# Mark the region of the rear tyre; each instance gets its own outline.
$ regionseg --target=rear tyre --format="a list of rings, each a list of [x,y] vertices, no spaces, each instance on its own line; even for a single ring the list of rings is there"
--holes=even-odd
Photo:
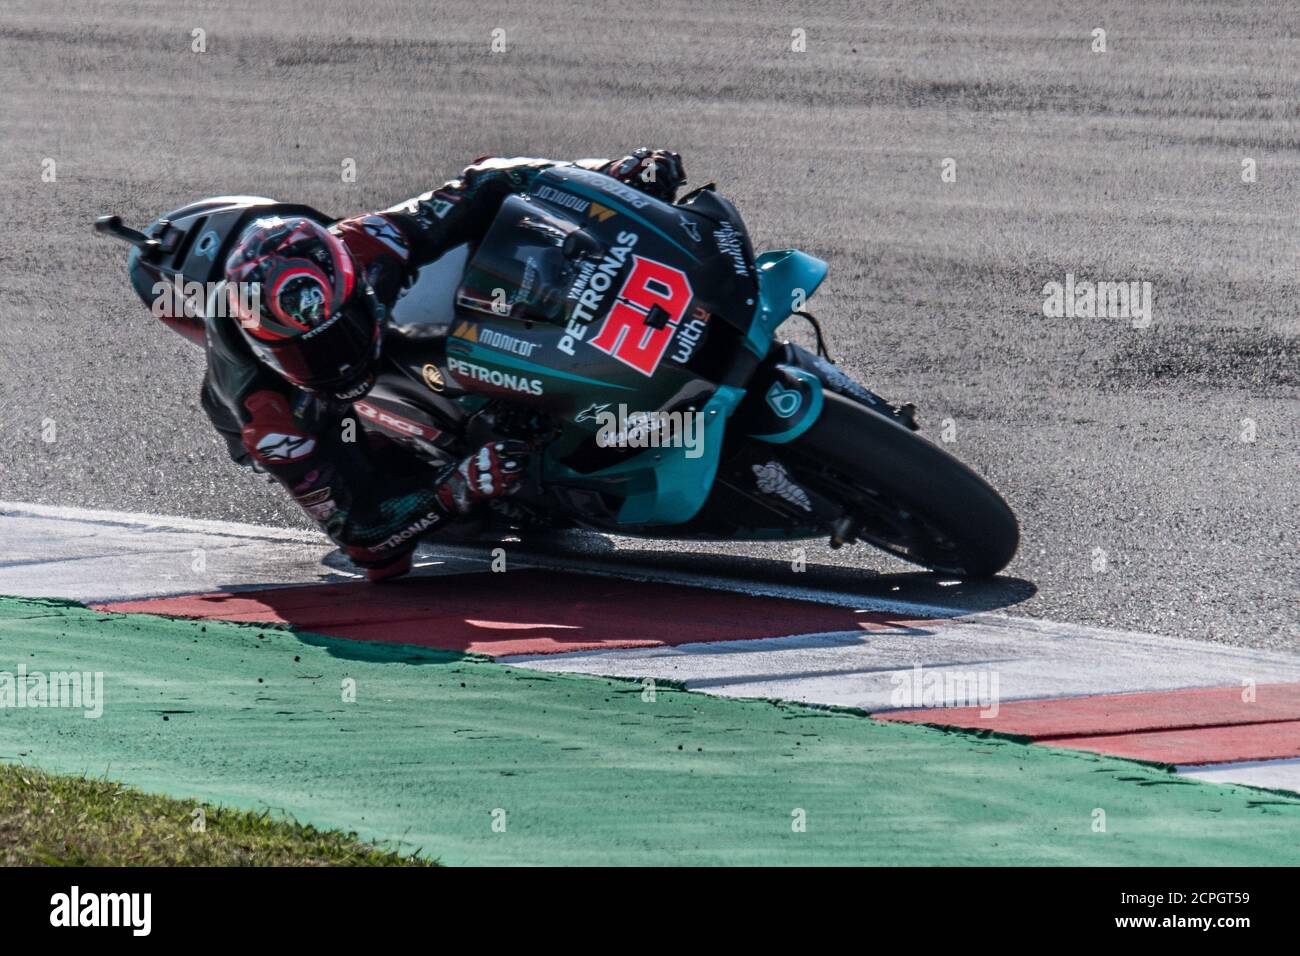
[[[971,577],[986,577],[1000,572],[1014,556],[1020,539],[1016,517],[998,493],[970,468],[907,428],[847,398],[827,391],[823,410],[816,424],[788,447],[788,454],[781,456],[798,482],[845,506],[855,536],[901,558],[937,571]]]

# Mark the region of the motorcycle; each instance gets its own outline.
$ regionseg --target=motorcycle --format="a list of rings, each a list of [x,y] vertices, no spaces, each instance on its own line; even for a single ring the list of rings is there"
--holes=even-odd
[[[709,183],[670,205],[609,177],[577,167],[559,166],[542,171],[528,192],[507,197],[482,241],[456,248],[422,270],[386,317],[383,369],[372,391],[351,405],[359,424],[433,462],[453,461],[494,438],[521,438],[537,449],[528,486],[496,507],[493,525],[520,533],[576,528],[623,535],[690,540],[788,540],[828,537],[833,548],[859,540],[939,573],[973,577],[994,575],[1010,562],[1020,538],[1015,517],[998,493],[976,473],[919,435],[912,405],[894,405],[848,377],[828,357],[818,321],[803,308],[828,273],[827,263],[793,248],[756,255],[737,209]],[[309,207],[250,196],[208,198],[168,213],[138,232],[114,216],[99,217],[95,229],[132,244],[127,270],[136,293],[166,324],[201,346],[206,317],[228,299],[220,293],[225,253],[250,221],[266,216],[305,215],[327,224],[334,220]],[[775,338],[779,325],[798,314],[816,329],[817,352]],[[157,308],[167,288],[193,293],[173,298],[185,307]]]

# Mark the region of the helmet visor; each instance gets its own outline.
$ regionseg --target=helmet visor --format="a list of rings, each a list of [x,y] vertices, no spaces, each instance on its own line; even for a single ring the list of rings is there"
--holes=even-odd
[[[245,337],[262,361],[290,382],[313,391],[329,391],[364,377],[372,368],[379,351],[380,325],[369,291],[355,295],[336,316],[301,336],[281,341],[265,341],[253,336]]]

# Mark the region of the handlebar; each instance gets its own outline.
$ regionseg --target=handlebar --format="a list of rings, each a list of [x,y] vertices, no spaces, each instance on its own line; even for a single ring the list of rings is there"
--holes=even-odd
[[[163,250],[160,242],[135,229],[125,225],[120,216],[115,215],[99,216],[95,221],[94,227],[97,232],[105,234],[126,242],[138,249],[147,256],[155,256]]]

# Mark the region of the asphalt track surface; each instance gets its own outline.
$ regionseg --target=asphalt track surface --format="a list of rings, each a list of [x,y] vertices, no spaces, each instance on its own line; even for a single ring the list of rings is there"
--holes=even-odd
[[[302,200],[339,214],[386,205],[432,186],[478,154],[605,156],[645,142],[680,149],[694,183],[715,180],[739,203],[760,248],[799,246],[829,261],[832,275],[813,305],[844,368],[888,395],[915,400],[931,437],[951,418],[957,454],[989,477],[1021,515],[1025,541],[1006,577],[990,584],[945,585],[867,549],[810,548],[808,580],[876,595],[1244,645],[1295,649],[1298,551],[1297,210],[1300,192],[1296,9],[1281,4],[1187,12],[1177,3],[1103,6],[1087,18],[1020,3],[868,9],[834,2],[795,16],[782,5],[632,4],[598,16],[578,3],[368,4],[362,17],[338,2],[177,4],[146,0],[110,6],[9,0],[0,17],[0,499],[304,526],[282,492],[234,469],[198,410],[199,352],[159,327],[131,297],[122,271],[123,251],[90,234],[92,217],[114,211],[137,223],[194,197],[244,191]],[[1067,274],[1154,281],[1154,326],[1139,331],[1118,320],[1044,319],[1040,289]],[[635,558],[688,573],[790,578],[788,548],[648,545]],[[555,551],[617,563],[628,542],[570,541]],[[1087,51],[1094,18],[1108,30],[1108,54]],[[957,158],[958,182],[940,183],[941,158]],[[791,29],[807,29],[808,53],[790,53]],[[1258,182],[1240,182],[1242,156],[1258,161]],[[194,28],[207,29],[208,52],[190,52]],[[506,30],[507,52],[488,52],[495,27]],[[341,182],[340,162],[357,159],[357,181]],[[43,159],[57,161],[56,181],[41,181]],[[1255,422],[1255,441],[1240,441],[1244,418]]]

